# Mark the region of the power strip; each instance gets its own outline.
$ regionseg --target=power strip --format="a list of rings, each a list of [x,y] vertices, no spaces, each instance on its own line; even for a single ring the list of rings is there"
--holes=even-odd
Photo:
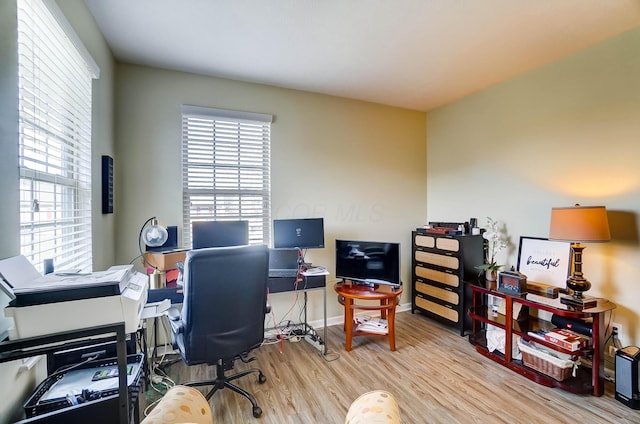
[[[323,353],[324,347],[324,342],[319,336],[312,334],[308,334],[304,337],[307,342],[313,346],[318,350]]]

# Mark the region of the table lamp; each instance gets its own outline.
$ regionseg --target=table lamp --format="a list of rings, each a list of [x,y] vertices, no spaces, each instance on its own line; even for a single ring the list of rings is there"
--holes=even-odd
[[[158,247],[163,245],[168,240],[168,233],[166,229],[158,223],[158,220],[155,216],[148,219],[143,225],[140,230],[138,242],[139,244],[140,255],[144,258],[143,249],[142,245],[153,247]],[[155,270],[157,267],[149,263]]]
[[[164,227],[158,223],[158,219],[154,216],[145,221],[140,230],[138,242],[140,254],[144,264],[148,265],[153,268],[153,273],[149,275],[151,288],[159,288],[164,286],[163,280],[164,274],[158,271],[158,267],[154,264],[149,263],[144,254],[142,245],[153,247],[158,247],[163,245],[168,239],[168,233],[165,227]]]
[[[591,284],[584,276],[582,270],[582,253],[585,247],[581,242],[603,242],[611,240],[606,210],[605,206],[581,206],[577,204],[572,207],[564,207],[552,208],[550,224],[549,240],[571,241],[571,274],[567,280],[567,288],[570,289],[571,297],[561,297],[561,303],[584,309],[596,306],[595,299],[585,298],[584,293],[590,289]]]

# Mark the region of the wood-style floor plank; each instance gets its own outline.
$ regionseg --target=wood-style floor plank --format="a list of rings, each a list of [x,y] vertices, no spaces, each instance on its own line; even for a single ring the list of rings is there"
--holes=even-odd
[[[577,395],[539,385],[478,354],[466,338],[460,337],[455,330],[437,323],[418,313],[402,312],[396,318],[396,352],[391,352],[386,337],[354,337],[352,351],[344,352],[344,336],[341,325],[328,328],[329,355],[323,356],[306,342],[266,345],[253,352],[257,360],[248,365],[261,368],[267,377],[267,383],[258,384],[256,374],[241,378],[235,382],[254,395],[263,411],[261,419],[253,418],[250,402],[229,390],[218,391],[211,400],[215,423],[307,424],[312,423],[341,424],[352,401],[361,394],[374,389],[383,389],[395,394],[405,424],[440,423],[640,423],[640,412],[627,407],[613,398],[614,386],[607,382],[605,396]],[[213,367],[199,366],[188,367],[179,362],[167,369],[171,378],[178,383],[207,378],[213,375]],[[149,390],[141,399],[141,408],[159,397]],[[238,362],[236,370],[244,369],[247,365]]]

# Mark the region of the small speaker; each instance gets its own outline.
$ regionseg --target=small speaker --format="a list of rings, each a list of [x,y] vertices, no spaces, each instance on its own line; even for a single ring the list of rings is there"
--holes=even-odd
[[[617,350],[615,357],[615,398],[632,409],[640,410],[640,376],[639,372],[640,352],[640,348],[635,346],[629,346],[624,348]]]
[[[113,195],[113,178],[114,174],[113,165],[113,158],[104,154],[102,157],[102,214],[108,214],[113,213],[114,196]]]
[[[592,323],[579,319],[568,318],[553,313],[551,320],[552,324],[559,328],[564,328],[569,329],[581,334],[591,337],[592,335]]]

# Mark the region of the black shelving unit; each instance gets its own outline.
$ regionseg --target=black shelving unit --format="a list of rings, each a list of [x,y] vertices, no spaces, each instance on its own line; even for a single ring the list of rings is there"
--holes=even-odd
[[[127,361],[125,323],[117,323],[108,325],[98,326],[48,335],[0,342],[0,363],[41,355],[45,355],[65,349],[70,349],[103,342],[116,342],[117,348],[118,383],[118,395],[78,405],[41,415],[22,421],[24,423],[37,423],[48,424],[72,422],[71,417],[79,413],[84,413],[93,417],[92,422],[98,424],[108,416],[99,413],[97,409],[113,411],[114,406],[117,407],[118,422],[122,424],[128,424],[132,415],[138,416],[129,406],[129,398],[127,384]]]

